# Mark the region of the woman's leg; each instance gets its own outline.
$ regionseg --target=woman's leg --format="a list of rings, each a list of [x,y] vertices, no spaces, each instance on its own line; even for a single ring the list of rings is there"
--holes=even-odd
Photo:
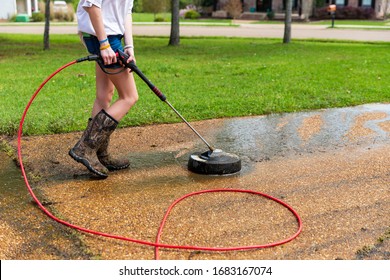
[[[128,112],[138,100],[138,94],[133,74],[128,71],[130,70],[126,69],[118,74],[108,75],[108,77],[116,89],[118,93],[118,99],[105,111],[109,114],[115,119],[119,122]]]
[[[110,106],[115,89],[114,85],[109,78],[107,74],[103,72],[98,64],[96,64],[96,71],[95,69],[96,77],[96,97],[93,105],[92,114],[92,118],[98,114],[102,109],[107,110]]]
[[[138,100],[138,95],[133,74],[128,71],[127,69],[117,74],[110,75],[103,72],[100,67],[96,64],[96,98],[93,106],[92,117],[93,117],[103,109],[115,119],[119,122],[127,113]],[[111,106],[110,104],[116,87],[119,97]],[[107,71],[117,72],[118,69],[113,70],[107,69]]]

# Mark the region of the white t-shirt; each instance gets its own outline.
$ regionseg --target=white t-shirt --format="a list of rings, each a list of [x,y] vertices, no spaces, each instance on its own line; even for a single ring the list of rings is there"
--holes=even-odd
[[[85,10],[84,7],[90,7],[94,5],[100,8],[102,13],[103,21],[105,29],[107,35],[113,35],[124,34],[125,30],[125,20],[127,15],[132,12],[133,4],[134,0],[80,0],[78,5],[77,12],[78,28],[79,32],[83,32],[91,34],[96,35],[95,31],[90,20],[89,15]]]

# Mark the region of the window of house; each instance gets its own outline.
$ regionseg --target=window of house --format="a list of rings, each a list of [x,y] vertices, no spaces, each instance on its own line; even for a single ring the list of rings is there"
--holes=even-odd
[[[359,6],[366,7],[373,7],[374,9],[375,5],[375,0],[360,0],[359,2]]]
[[[362,4],[360,5],[365,6],[371,6],[372,4],[372,0],[362,0]]]
[[[335,0],[335,4],[338,6],[347,6],[348,4],[348,0]]]

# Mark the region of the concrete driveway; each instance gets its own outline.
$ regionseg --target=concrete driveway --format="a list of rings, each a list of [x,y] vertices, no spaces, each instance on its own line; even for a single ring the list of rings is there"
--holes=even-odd
[[[292,206],[303,220],[303,231],[297,238],[284,245],[266,249],[228,252],[211,252],[161,249],[161,259],[231,260],[236,259],[298,259],[325,260],[344,259],[389,259],[390,255],[390,139],[390,104],[372,104],[363,106],[287,114],[215,120],[193,123],[202,135],[217,147],[241,156],[243,167],[240,173],[229,176],[208,176],[191,173],[186,168],[189,155],[194,152],[206,150],[203,143],[183,124],[159,125],[121,129],[113,134],[112,151],[117,156],[127,156],[131,161],[131,169],[111,173],[107,180],[94,180],[84,167],[69,158],[67,151],[77,140],[81,133],[33,137],[24,137],[22,149],[31,183],[38,196],[52,213],[73,224],[95,230],[136,239],[154,242],[158,227],[167,208],[175,199],[196,191],[225,188],[258,191],[280,199]],[[32,203],[18,171],[11,161],[1,161],[1,177],[5,183],[1,187],[1,243],[0,258],[6,259],[154,259],[154,248],[134,243],[103,238],[78,232],[52,221]],[[218,193],[188,198],[175,208],[164,229],[161,242],[169,244],[215,247],[246,246],[264,244],[284,239],[297,232],[297,220],[285,207],[263,197],[244,194]],[[15,139],[7,139],[12,146],[16,145]]]

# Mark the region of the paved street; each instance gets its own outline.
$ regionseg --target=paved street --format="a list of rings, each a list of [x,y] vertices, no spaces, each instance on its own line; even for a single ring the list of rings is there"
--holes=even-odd
[[[332,29],[325,25],[293,24],[292,31],[292,39],[307,39],[311,38],[320,39],[352,40],[359,41],[383,41],[390,42],[390,30],[373,29],[339,28]],[[282,38],[284,31],[284,24],[253,24],[245,23],[240,23],[236,26],[220,26],[182,25],[180,29],[181,36],[215,36],[238,37],[275,38]],[[170,24],[134,24],[133,31],[134,35],[151,36],[169,36],[170,32]],[[44,28],[43,24],[37,24],[31,23],[29,24],[17,24],[13,25],[5,24],[0,25],[0,33],[18,33],[43,34]],[[68,24],[66,25],[51,25],[50,30],[51,34],[77,34],[77,26],[74,24]]]

